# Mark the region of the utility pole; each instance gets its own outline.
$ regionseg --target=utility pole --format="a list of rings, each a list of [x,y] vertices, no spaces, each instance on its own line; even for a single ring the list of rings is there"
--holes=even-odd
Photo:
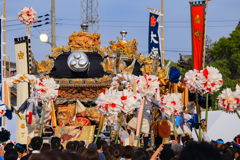
[[[51,46],[54,47],[56,46],[56,42],[55,27],[55,0],[51,0]]]

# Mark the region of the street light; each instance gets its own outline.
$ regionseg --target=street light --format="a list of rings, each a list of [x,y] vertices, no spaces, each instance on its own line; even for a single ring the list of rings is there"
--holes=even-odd
[[[42,33],[39,38],[40,38],[41,41],[45,43],[49,42],[48,41],[48,35],[44,33]]]

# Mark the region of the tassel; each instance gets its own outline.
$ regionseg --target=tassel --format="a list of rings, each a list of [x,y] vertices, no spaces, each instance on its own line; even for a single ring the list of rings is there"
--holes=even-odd
[[[32,120],[32,112],[29,112],[28,119],[28,124],[31,124]]]

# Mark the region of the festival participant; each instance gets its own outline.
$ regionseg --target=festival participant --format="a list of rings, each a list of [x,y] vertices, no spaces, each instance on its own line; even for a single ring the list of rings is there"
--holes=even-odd
[[[105,157],[103,153],[102,154],[103,147],[103,143],[105,143],[101,140],[97,140],[97,144],[96,142],[97,146],[97,150],[99,154],[99,158],[102,160],[103,159],[105,159]]]
[[[67,151],[73,153],[75,153],[77,148],[77,146],[75,142],[71,141],[69,141],[66,146]]]
[[[100,154],[101,152],[102,154],[103,148],[107,146],[107,142],[103,140],[97,140],[96,145],[97,143],[97,150]],[[105,142],[106,142],[106,143],[105,144]]]
[[[97,150],[97,145],[94,143],[90,143],[88,146],[89,149],[92,148],[96,150]],[[102,153],[98,152],[99,156],[98,155],[99,159],[100,160],[105,160],[105,157]],[[87,152],[86,150],[85,152]],[[89,150],[88,152],[90,152]],[[84,153],[84,152],[83,151],[83,153]],[[84,157],[83,156],[83,158],[84,158]]]
[[[163,148],[163,149],[160,154],[160,159],[163,160],[169,160],[174,157],[175,157],[175,155],[172,149],[170,148]]]
[[[85,141],[79,141],[78,145],[78,149],[80,147],[85,147]]]
[[[112,156],[112,160],[120,160],[122,156],[122,151],[121,147],[117,147],[119,146],[115,147],[114,146]]]
[[[111,146],[107,146],[103,148],[103,152],[109,152],[112,156],[113,147]]]
[[[156,108],[160,109],[160,102],[156,100],[153,97],[151,98],[146,99],[145,110],[142,112],[144,112],[142,125],[142,129],[141,131],[144,135],[144,148],[148,148],[149,135],[150,125],[152,118],[151,114],[152,110],[152,108],[151,104],[153,103],[156,107]],[[142,115],[139,117],[139,109],[137,109],[137,110],[133,116],[133,118],[128,122],[128,126],[127,128],[128,130],[132,130],[134,132],[137,128],[137,124],[138,118],[139,118],[139,120]],[[139,134],[141,134],[140,132]]]
[[[221,158],[220,154],[217,149],[214,149],[213,146],[208,143],[204,142],[199,143],[195,142],[192,142],[188,143],[181,153],[179,160],[220,160]]]
[[[61,140],[59,139],[52,139],[51,142],[51,147],[52,151],[61,152],[62,151],[61,148]]]
[[[102,153],[104,154],[105,158],[105,160],[113,160],[111,158],[111,154],[109,152],[103,151]]]
[[[7,143],[5,147],[4,148],[5,153],[8,149],[10,149],[14,148],[14,144],[12,143]]]
[[[44,140],[40,137],[34,137],[31,139],[31,143],[30,141],[33,151],[27,155],[21,158],[21,160],[28,160],[31,155],[35,154],[39,154],[42,147],[43,141]]]
[[[205,121],[201,121],[203,134],[203,140],[208,143],[210,143],[210,140],[207,134],[206,129],[206,122]]]
[[[4,156],[4,160],[17,160],[18,158],[18,154],[16,150],[12,148],[13,149],[9,149],[5,152]]]
[[[25,116],[26,124],[26,125],[28,129],[28,134],[31,138],[33,137],[35,133],[34,133],[39,126],[40,125],[40,121],[42,109],[42,103],[38,101],[36,106],[36,100],[34,98],[30,97],[31,98],[26,99],[24,103],[20,106],[18,110],[15,111],[15,112],[17,115],[20,111],[22,114],[26,111],[27,111]]]
[[[171,148],[173,151],[175,155],[175,156],[179,158],[180,155],[183,149],[183,147],[179,144],[174,144]]]
[[[16,144],[15,149],[17,151],[18,155],[18,159],[20,160],[23,156],[23,155],[26,150],[26,145]]]
[[[136,150],[132,156],[132,160],[148,160],[148,158],[146,154],[145,155],[144,151],[140,150],[137,150],[137,152]],[[155,159],[154,158],[154,160],[155,160]]]
[[[128,145],[129,146],[125,146],[124,149],[123,154],[123,158],[125,158],[125,160],[131,160],[132,158],[132,154],[133,156],[134,151],[133,147],[132,147]]]
[[[98,160],[99,159],[100,160],[99,154],[98,154],[97,150],[91,147],[89,148],[86,149],[86,151],[85,149],[81,155],[84,160]],[[94,144],[93,142],[92,144]],[[105,157],[104,158],[105,160]]]

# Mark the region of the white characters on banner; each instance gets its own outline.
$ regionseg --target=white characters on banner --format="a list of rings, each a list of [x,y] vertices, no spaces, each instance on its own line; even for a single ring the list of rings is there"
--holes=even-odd
[[[158,41],[155,39],[154,38],[158,36],[155,34],[154,35],[152,30],[151,32],[151,39],[150,43],[155,42],[153,43],[158,44]]]

